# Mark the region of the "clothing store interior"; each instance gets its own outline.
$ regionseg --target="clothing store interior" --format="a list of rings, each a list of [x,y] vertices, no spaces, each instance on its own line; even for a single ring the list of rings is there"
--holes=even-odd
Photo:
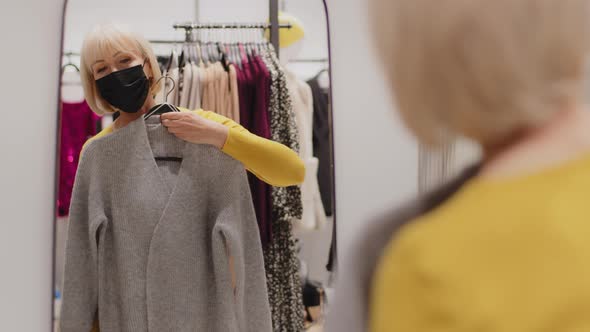
[[[323,1],[235,1],[232,9],[211,0],[178,0],[145,6],[137,1],[107,1],[101,9],[81,0],[69,0],[66,10],[61,71],[59,177],[55,231],[54,323],[57,331],[78,331],[85,326],[106,331],[321,331],[331,292],[336,252],[330,106],[330,85],[327,17]],[[220,143],[203,138],[184,136],[182,127],[166,126],[166,122],[192,121],[202,137],[221,130],[225,135]],[[96,92],[112,106],[108,109],[85,94],[84,85],[89,73],[96,82]],[[153,100],[142,116],[128,117],[143,106],[147,97]],[[167,120],[163,114],[185,116]]]
[[[16,0],[2,2],[0,16],[2,113],[0,187],[0,331],[49,332],[424,332],[428,331],[485,332],[590,331],[590,206],[588,202],[590,183],[590,0],[480,0],[458,1],[422,0]]]
[[[41,48],[58,50],[41,55],[24,51],[17,57],[43,73],[29,84],[40,92],[31,101],[35,114],[22,148],[2,148],[27,163],[29,169],[10,163],[4,187],[19,202],[6,207],[7,220],[31,220],[12,224],[0,242],[8,248],[21,248],[22,261],[5,269],[6,284],[23,286],[6,288],[1,313],[27,310],[29,318],[17,314],[2,320],[16,331],[99,331],[324,332],[339,291],[338,280],[348,277],[344,263],[355,248],[355,237],[382,211],[441,185],[479,157],[479,150],[468,142],[458,142],[434,148],[419,144],[392,109],[383,72],[378,63],[364,1],[288,0],[103,0],[99,4],[82,0],[24,1],[17,16],[5,11],[4,31],[28,10],[47,13],[44,19],[32,21],[14,40],[15,49]],[[21,125],[18,121],[3,132],[14,138]],[[335,326],[347,324],[354,317],[334,316]],[[350,296],[363,296],[354,288],[348,288]],[[333,327],[330,331],[358,331],[352,329]],[[15,253],[3,249],[8,262]],[[25,97],[15,92],[14,99],[23,102]],[[11,75],[18,83],[22,75]],[[29,201],[39,209],[28,209]]]

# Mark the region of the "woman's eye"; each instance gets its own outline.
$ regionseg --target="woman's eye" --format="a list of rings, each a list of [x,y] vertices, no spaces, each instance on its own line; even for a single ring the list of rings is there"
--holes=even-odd
[[[125,58],[120,61],[120,62],[124,64],[125,64],[131,61],[131,59],[129,58]]]
[[[99,73],[99,74],[105,71],[106,69],[106,67],[102,67],[98,69],[97,68],[97,73]]]

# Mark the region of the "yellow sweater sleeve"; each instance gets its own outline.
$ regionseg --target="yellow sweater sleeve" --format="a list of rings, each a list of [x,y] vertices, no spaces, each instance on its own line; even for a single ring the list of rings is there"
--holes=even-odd
[[[207,119],[217,122],[229,128],[228,137],[222,149],[223,152],[242,163],[246,169],[252,173],[261,180],[271,185],[281,187],[301,184],[305,176],[305,167],[303,162],[296,152],[281,144],[258,136],[249,132],[248,130],[230,119],[210,111],[205,111],[200,109],[192,112]],[[109,134],[114,131],[111,125],[86,142],[84,147],[91,141]],[[178,108],[182,111],[189,111],[188,109],[182,108]]]
[[[289,186],[299,184],[303,182],[305,175],[305,167],[303,162],[296,152],[281,144],[258,136],[251,133],[246,129],[232,120],[213,112],[201,110],[195,111],[195,113],[210,120],[220,123],[229,128],[228,137],[222,149],[222,151],[242,163],[246,169],[252,173],[261,180],[273,186]]]

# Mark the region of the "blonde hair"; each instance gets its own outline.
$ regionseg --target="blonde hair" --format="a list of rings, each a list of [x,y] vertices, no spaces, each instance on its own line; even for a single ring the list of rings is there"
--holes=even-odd
[[[145,65],[151,69],[152,75],[149,79],[151,83],[150,88],[149,95],[154,96],[160,91],[161,87],[159,80],[161,76],[161,72],[155,55],[148,41],[140,35],[134,33],[119,25],[111,24],[96,26],[86,37],[82,47],[80,69],[83,88],[86,101],[94,112],[100,115],[106,113],[110,113],[118,111],[102,98],[98,92],[91,66],[97,59],[104,58],[105,55],[111,55],[117,51],[126,51],[135,52],[146,59]]]
[[[589,0],[372,0],[371,13],[378,50],[404,122],[423,143],[437,144],[449,135],[470,137],[486,147],[504,143],[520,130],[537,126],[546,122],[558,111],[573,102],[579,102],[583,92],[586,59],[590,44],[590,15]]]

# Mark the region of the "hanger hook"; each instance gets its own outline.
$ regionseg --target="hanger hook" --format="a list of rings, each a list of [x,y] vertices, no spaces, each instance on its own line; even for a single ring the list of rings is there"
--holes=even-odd
[[[172,82],[172,86],[170,90],[171,91],[165,91],[164,102],[167,102],[168,98],[169,95],[174,91],[175,85],[176,84],[174,80],[174,79],[167,75],[164,75],[157,80],[155,84],[156,85],[163,79],[170,79]],[[166,85],[165,83],[164,88],[165,90]]]

